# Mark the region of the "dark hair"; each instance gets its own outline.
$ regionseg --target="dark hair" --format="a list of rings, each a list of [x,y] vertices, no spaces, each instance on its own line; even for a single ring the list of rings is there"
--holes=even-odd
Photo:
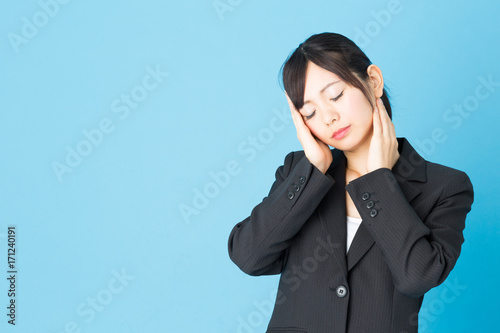
[[[372,106],[371,95],[365,84],[368,78],[367,69],[371,63],[369,59],[365,54],[353,41],[342,35],[335,33],[325,33],[327,32],[313,35],[299,45],[287,59],[281,68],[283,82],[285,90],[297,110],[303,108],[306,73],[308,60],[319,66],[335,74],[342,80],[348,84],[361,90]],[[392,112],[387,92],[385,87],[381,98],[390,117],[392,120]]]

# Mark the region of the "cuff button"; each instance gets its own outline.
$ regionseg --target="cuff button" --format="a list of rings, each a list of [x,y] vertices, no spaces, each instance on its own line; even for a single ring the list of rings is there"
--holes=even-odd
[[[295,194],[294,196],[294,193],[289,191],[287,194],[287,195],[290,200],[294,198]]]
[[[370,212],[370,215],[372,218],[376,216],[378,212],[376,209],[372,209]]]
[[[304,176],[300,176],[299,181],[300,185],[301,184],[305,183],[306,177]]]
[[[370,198],[370,194],[366,192],[362,194],[361,199],[364,201],[368,200]]]

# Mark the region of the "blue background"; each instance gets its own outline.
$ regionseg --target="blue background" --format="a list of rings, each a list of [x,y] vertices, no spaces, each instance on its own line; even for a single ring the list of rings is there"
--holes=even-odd
[[[211,1],[74,1],[30,0],[3,4],[0,13],[1,53],[0,186],[0,276],[7,276],[7,225],[17,226],[16,328],[7,323],[8,282],[4,277],[0,285],[0,330],[11,332],[265,332],[279,276],[249,277],[229,260],[226,241],[233,226],[249,215],[252,208],[266,196],[274,179],[274,172],[290,150],[301,150],[278,77],[279,68],[291,52],[310,35],[326,31],[341,33],[354,40],[382,70],[391,98],[397,136],[405,136],[426,159],[466,171],[475,188],[475,202],[468,217],[462,254],[447,283],[430,291],[425,298],[420,318],[421,332],[494,332],[497,328],[499,257],[499,157],[500,47],[499,2],[493,1],[443,3],[403,0],[393,9],[394,1]],[[79,148],[84,156],[74,157],[70,168],[65,159]],[[452,112],[454,105],[469,105],[463,115]],[[432,131],[440,131],[446,140],[434,141]],[[125,104],[126,95],[133,95],[137,103]],[[480,100],[475,97],[476,89],[488,95]],[[225,4],[224,10],[216,10],[215,3]],[[488,89],[483,81],[497,82]],[[93,143],[84,135],[93,132]],[[67,165],[55,172],[54,166]]]

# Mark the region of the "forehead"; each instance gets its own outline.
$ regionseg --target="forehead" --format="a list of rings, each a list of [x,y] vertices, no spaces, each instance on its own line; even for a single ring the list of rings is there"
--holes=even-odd
[[[306,73],[305,82],[304,101],[308,101],[318,96],[325,87],[327,85],[333,82],[337,82],[330,86],[333,87],[338,85],[343,82],[337,75],[311,62],[309,62]]]

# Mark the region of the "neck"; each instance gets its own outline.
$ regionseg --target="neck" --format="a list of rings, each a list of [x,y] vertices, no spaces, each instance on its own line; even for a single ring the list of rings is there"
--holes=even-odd
[[[367,167],[366,169],[367,164],[368,156],[367,152],[357,151],[355,152],[344,152],[345,155],[347,160],[347,166],[346,166],[348,170],[356,174],[358,175],[356,176],[361,176],[367,173]]]
[[[371,140],[367,140],[360,146],[352,151],[344,151],[344,154],[347,160],[347,164],[346,167],[350,172],[355,173],[358,177],[367,174],[367,166],[370,144]]]

